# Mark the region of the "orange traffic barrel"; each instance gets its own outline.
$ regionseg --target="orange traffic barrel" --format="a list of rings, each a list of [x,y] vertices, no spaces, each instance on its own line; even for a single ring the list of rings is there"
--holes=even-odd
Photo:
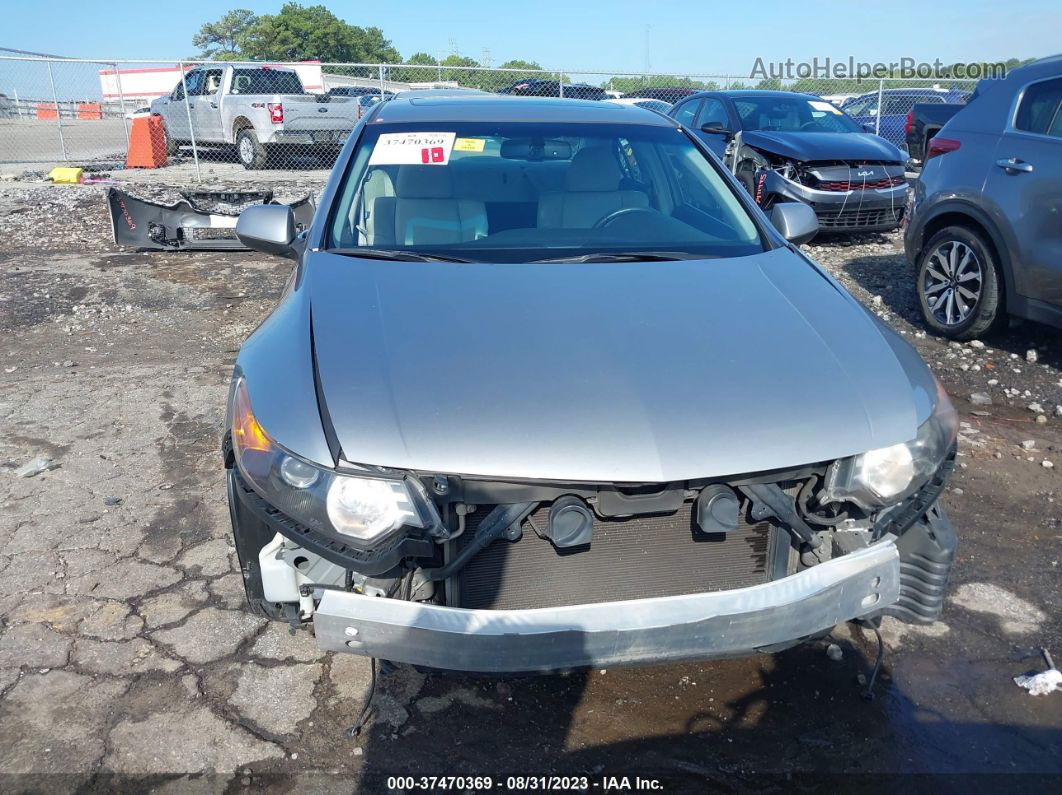
[[[161,118],[157,116],[136,117],[132,121],[126,164],[126,168],[158,168],[167,165],[165,130]]]

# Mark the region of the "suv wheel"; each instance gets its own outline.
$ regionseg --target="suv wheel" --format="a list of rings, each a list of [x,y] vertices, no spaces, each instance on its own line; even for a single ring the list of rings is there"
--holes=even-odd
[[[969,340],[981,336],[996,327],[1003,317],[999,272],[994,257],[979,235],[966,227],[949,226],[936,233],[924,248],[918,264],[917,289],[923,316],[929,328],[939,334],[958,340]]]
[[[236,141],[237,153],[240,161],[246,169],[251,170],[266,168],[266,149],[258,140],[254,130],[250,128],[244,128],[238,133]]]

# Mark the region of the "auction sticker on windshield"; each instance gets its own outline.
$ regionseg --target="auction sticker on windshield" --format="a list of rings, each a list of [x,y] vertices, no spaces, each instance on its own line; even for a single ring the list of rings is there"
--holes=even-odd
[[[381,133],[369,159],[369,165],[447,165],[453,147],[455,136],[455,132],[408,132],[404,133]]]

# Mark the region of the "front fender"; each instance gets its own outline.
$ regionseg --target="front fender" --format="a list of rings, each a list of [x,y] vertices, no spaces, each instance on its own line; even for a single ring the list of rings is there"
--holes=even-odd
[[[244,344],[239,352],[234,373],[234,381],[241,376],[245,379],[254,415],[266,432],[279,444],[302,457],[328,468],[334,467],[335,463],[324,433],[318,404],[312,353],[310,311],[307,289],[301,277],[304,268],[300,265],[288,286],[280,303]]]

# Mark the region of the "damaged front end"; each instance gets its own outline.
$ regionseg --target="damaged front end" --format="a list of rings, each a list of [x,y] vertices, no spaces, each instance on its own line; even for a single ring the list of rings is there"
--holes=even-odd
[[[182,199],[170,205],[166,205],[138,198],[112,187],[107,193],[114,242],[118,245],[132,247],[138,250],[248,250],[236,237],[235,228],[239,215],[246,207],[262,204],[275,204],[272,191],[181,191]],[[311,195],[307,196],[289,205],[295,217],[297,233],[309,227],[316,208]]]
[[[758,205],[767,210],[778,201],[801,201],[812,207],[818,218],[820,229],[827,231],[890,231],[899,227],[905,210],[908,191],[904,163],[876,160],[835,160],[799,161],[760,151],[739,143],[739,150],[732,154],[728,162],[735,163],[734,172],[754,197]]]
[[[936,502],[954,465],[953,441],[936,468],[885,507],[863,498],[848,477],[859,458],[719,480],[633,485],[493,481],[438,474],[348,470],[351,477],[387,481],[410,518],[372,540],[337,532],[311,514],[300,520],[274,506],[253,483],[314,478],[308,465],[291,467],[284,451],[268,465],[240,464],[231,445],[225,446],[233,525],[249,599],[260,612],[295,623],[313,621],[320,647],[444,669],[490,672],[546,671],[573,667],[713,657],[775,651],[818,636],[844,621],[893,615],[911,623],[931,623],[940,613],[956,545],[954,530]]]

